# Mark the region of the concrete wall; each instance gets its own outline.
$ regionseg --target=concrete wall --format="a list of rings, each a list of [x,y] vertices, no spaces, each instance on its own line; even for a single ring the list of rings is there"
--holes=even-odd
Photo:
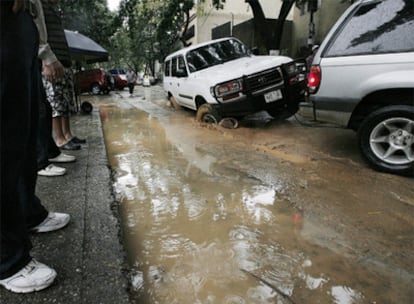
[[[212,39],[212,29],[230,22],[231,33],[234,27],[250,20],[253,16],[250,6],[242,0],[226,0],[223,10],[217,10],[213,8],[212,1],[207,1],[202,7],[198,6],[192,13],[193,16],[191,24],[195,24],[195,33],[193,38],[189,41],[194,44],[210,40]],[[300,10],[294,6],[287,19],[293,22],[285,24],[284,34],[282,38],[282,54],[286,54],[293,57],[302,57],[307,56],[310,13],[306,11],[303,15]],[[329,30],[339,17],[350,5],[348,2],[342,3],[338,0],[320,0],[320,5],[319,9],[314,15],[315,30],[314,43],[319,45]],[[275,20],[278,16],[282,0],[260,0],[266,18]],[[245,34],[250,36],[250,33]]]
[[[231,27],[249,20],[254,17],[249,4],[245,3],[244,0],[226,0],[223,10],[216,10],[212,5],[212,1],[207,1],[201,8],[200,6],[193,11],[192,14],[198,16],[192,21],[195,25],[195,34],[194,39],[190,40],[193,44],[207,41],[212,39],[211,34],[212,29],[230,21]],[[282,0],[260,0],[261,5],[266,17],[270,19],[276,19],[278,16]],[[292,21],[293,17],[293,9],[287,19]]]
[[[350,5],[349,3],[342,3],[338,0],[321,0],[318,11],[314,15],[315,33],[313,41],[313,44],[320,44],[329,30],[341,15]],[[292,48],[293,53],[292,56],[298,55],[299,58],[301,48],[306,48],[308,45],[308,40],[310,16],[309,12],[302,13],[296,6],[293,11]]]

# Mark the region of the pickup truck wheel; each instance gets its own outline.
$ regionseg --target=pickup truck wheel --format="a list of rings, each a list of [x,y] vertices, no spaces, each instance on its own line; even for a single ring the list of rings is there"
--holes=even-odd
[[[175,109],[176,110],[182,109],[181,108],[181,107],[177,102],[173,96],[171,96],[173,95],[169,96],[169,100],[171,107]]]
[[[370,164],[376,169],[380,171],[409,176],[414,175],[414,107],[401,105],[399,106],[388,106],[375,111],[365,118],[359,128],[358,133],[359,146],[363,155]]]
[[[221,117],[217,111],[217,110],[213,108],[210,104],[206,103],[204,103],[198,108],[196,116],[196,121],[207,123],[216,124],[220,123]]]
[[[95,95],[99,95],[101,91],[101,89],[99,85],[100,84],[94,83],[96,84],[92,84],[91,88],[91,92]]]

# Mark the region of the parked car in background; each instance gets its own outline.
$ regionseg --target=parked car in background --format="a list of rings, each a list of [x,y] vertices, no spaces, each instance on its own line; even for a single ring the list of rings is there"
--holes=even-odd
[[[121,90],[123,90],[126,86],[127,88],[127,81],[126,74],[125,70],[121,69],[112,69],[108,71],[114,78],[115,80],[115,88]]]
[[[103,68],[93,69],[76,72],[74,76],[75,86],[76,93],[90,92],[96,95],[103,93],[108,94],[114,87],[114,78],[110,74],[105,72]]]
[[[414,175],[414,25],[413,0],[363,0],[356,3],[347,10],[332,28],[321,45],[313,61],[308,80],[310,98],[308,102],[302,103],[300,112],[303,116],[334,124],[357,131],[359,148],[363,156],[371,166],[380,171],[405,175]]]
[[[246,115],[265,110],[276,119],[285,119],[297,113],[299,102],[304,100],[304,94],[306,86],[306,66],[305,61],[293,61],[290,57],[280,56],[254,56],[240,40],[233,38],[221,38],[185,48],[167,56],[165,60],[164,88],[173,107],[183,106],[197,111],[196,120],[210,122],[219,122],[223,116],[242,117]]]

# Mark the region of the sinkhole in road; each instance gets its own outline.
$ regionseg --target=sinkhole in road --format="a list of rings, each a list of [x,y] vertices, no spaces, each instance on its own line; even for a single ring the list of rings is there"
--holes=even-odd
[[[392,303],[393,293],[385,287],[392,284],[385,279],[319,244],[312,243],[302,237],[304,231],[318,230],[302,211],[297,209],[289,198],[289,179],[282,174],[262,172],[256,176],[246,169],[253,167],[251,151],[243,151],[227,144],[206,128],[196,128],[187,121],[170,120],[165,123],[144,111],[131,107],[119,107],[112,105],[101,105],[100,110],[109,162],[114,174],[114,191],[119,204],[124,243],[131,272],[132,302],[143,304],[158,303],[162,304],[229,303],[372,303],[376,299]]]

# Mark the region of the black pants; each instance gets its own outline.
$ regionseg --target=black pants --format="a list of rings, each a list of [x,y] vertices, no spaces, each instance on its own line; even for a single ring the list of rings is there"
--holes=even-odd
[[[1,108],[0,113],[0,148],[1,152],[0,159],[1,166],[0,171],[1,194],[0,205],[1,225],[0,262],[0,280],[15,274],[31,260],[30,252],[32,245],[29,238],[28,227],[32,227],[40,223],[47,216],[47,212],[34,194],[37,174],[36,148],[38,116],[38,98],[40,77],[37,58],[38,46],[38,34],[31,15],[26,11],[15,14],[11,12],[12,1],[0,1],[0,104]]]
[[[37,171],[46,168],[50,164],[49,159],[52,158],[57,157],[61,152],[57,146],[52,136],[52,110],[50,104],[46,99],[45,91],[41,82],[40,83],[41,88],[39,95],[39,124],[38,128],[37,149]]]
[[[128,83],[129,93],[132,94],[133,94],[135,84],[133,83]]]

